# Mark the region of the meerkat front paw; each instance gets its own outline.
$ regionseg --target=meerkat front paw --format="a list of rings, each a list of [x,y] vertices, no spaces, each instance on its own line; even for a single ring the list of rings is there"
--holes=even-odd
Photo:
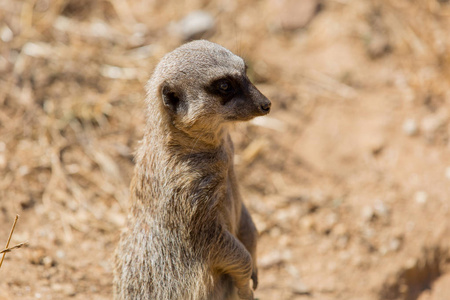
[[[253,291],[248,287],[246,288],[244,288],[238,289],[238,295],[241,299],[248,300],[254,300],[253,293]]]
[[[251,278],[253,283],[252,287],[255,291],[258,285],[258,272],[256,268],[254,268],[252,272]]]

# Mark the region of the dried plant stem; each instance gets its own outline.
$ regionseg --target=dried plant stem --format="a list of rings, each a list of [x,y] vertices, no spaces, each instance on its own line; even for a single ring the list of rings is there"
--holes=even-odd
[[[9,246],[9,244],[17,222],[19,217],[19,215],[16,215],[14,222],[9,235],[8,240],[5,247],[5,250],[7,250]],[[1,268],[3,261],[7,252],[10,252],[8,251],[2,251],[3,253],[2,257],[0,261],[0,268]]]
[[[21,243],[9,248],[6,248],[0,251],[0,254],[5,254],[12,251],[12,250],[20,248],[28,243],[26,242],[22,242],[24,243]]]

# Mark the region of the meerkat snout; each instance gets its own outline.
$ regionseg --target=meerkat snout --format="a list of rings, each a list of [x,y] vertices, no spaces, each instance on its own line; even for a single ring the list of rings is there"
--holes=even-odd
[[[269,113],[270,111],[271,106],[271,102],[269,101],[265,102],[260,105],[261,110],[265,113]]]
[[[271,104],[270,100],[264,95],[252,84],[248,78],[245,79],[247,80],[243,80],[244,84],[244,85],[248,85],[242,90],[246,91],[244,93],[246,98],[251,100],[252,103],[256,109],[254,110],[254,114],[252,117],[260,116],[268,114],[270,112]]]
[[[261,98],[259,102],[259,108],[261,112],[262,115],[265,115],[269,113],[270,111],[271,106],[271,102],[263,95],[261,94],[262,97]]]

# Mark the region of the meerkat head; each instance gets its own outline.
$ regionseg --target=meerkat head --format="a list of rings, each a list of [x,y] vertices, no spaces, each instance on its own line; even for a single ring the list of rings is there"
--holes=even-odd
[[[270,112],[271,103],[250,81],[246,74],[246,66],[242,58],[234,54],[220,45],[210,42],[202,40],[185,44],[166,55],[157,66],[149,84],[149,94],[155,93],[159,96],[153,98],[158,101],[171,120],[173,125],[184,132],[190,133],[194,132],[198,133],[219,130],[222,124],[235,121],[246,121],[258,116],[266,115]]]

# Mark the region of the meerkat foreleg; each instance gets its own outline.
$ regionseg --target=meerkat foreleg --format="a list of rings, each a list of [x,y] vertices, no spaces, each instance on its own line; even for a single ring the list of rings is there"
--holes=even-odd
[[[251,255],[253,265],[251,278],[253,282],[253,290],[257,289],[258,283],[257,261],[256,254],[256,250],[258,234],[256,227],[245,205],[242,204],[241,214],[239,227],[237,235],[239,239]]]
[[[238,291],[239,298],[247,300],[253,300],[253,293],[249,286],[249,282],[252,276],[253,266],[252,258],[249,252],[241,242],[229,232],[224,229],[215,246],[213,253],[213,267],[223,273],[230,275]]]

